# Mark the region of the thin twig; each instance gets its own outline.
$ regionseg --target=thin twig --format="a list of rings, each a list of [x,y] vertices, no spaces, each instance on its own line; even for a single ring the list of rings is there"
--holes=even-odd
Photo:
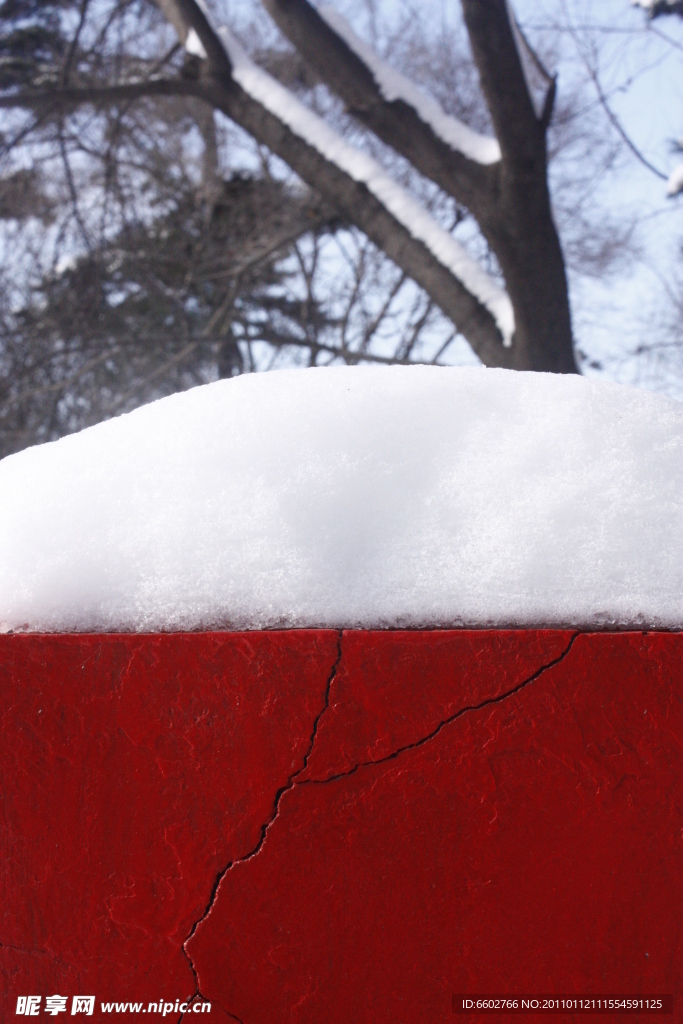
[[[77,48],[80,35],[85,22],[89,0],[82,0],[79,21],[73,39],[71,43],[64,62],[60,79],[60,85],[62,88],[67,85],[74,56]]]

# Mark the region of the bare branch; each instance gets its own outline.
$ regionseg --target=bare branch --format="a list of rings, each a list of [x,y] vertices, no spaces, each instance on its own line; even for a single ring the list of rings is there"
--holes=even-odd
[[[455,331],[450,334],[446,340],[440,347],[436,353],[431,361],[431,364],[438,364],[438,361],[455,339],[457,336],[457,332]]]
[[[83,376],[108,359],[118,351],[119,346],[113,346],[82,365],[77,371],[55,383],[32,389],[27,390],[5,400],[4,404],[5,408],[10,408],[45,394],[63,391],[76,382]]]
[[[354,365],[366,362],[387,365],[422,365],[422,360],[413,360],[399,356],[386,356],[348,348],[342,348],[322,342],[317,342],[316,346],[318,350],[334,357],[343,359],[347,364]],[[312,343],[307,339],[298,337],[294,335],[288,336],[285,341],[279,337],[275,340],[269,330],[264,330],[260,338],[270,344],[275,344],[279,347],[290,346],[300,348],[310,348]]]
[[[110,86],[73,88],[46,90],[29,90],[0,96],[0,109],[14,108],[45,112],[73,109],[86,105],[102,107],[147,97],[166,96],[192,96],[200,94],[197,83],[189,79],[178,78],[172,79],[161,78]]]
[[[73,60],[78,46],[79,38],[85,22],[88,7],[90,0],[82,0],[78,24],[64,62],[60,79],[60,85],[63,87],[67,85]]]
[[[594,85],[600,102],[610,122],[635,157],[649,170],[662,180],[667,180],[668,176],[647,159],[628,134],[609,104],[601,85],[598,75],[585,59],[584,63]]]
[[[66,179],[71,201],[73,213],[88,252],[92,252],[92,247],[88,232],[81,216],[77,194],[70,163],[64,139],[62,125],[59,126],[59,146]]]
[[[425,304],[425,309],[414,325],[410,336],[401,347],[397,354],[404,358],[409,359],[412,353],[413,349],[419,338],[420,333],[423,329],[433,311],[433,303],[430,301]]]
[[[365,328],[360,348],[361,351],[366,352],[370,343],[386,316],[393,301],[396,297],[407,279],[406,273],[401,273],[398,277],[392,288],[388,291],[387,297],[377,313]]]

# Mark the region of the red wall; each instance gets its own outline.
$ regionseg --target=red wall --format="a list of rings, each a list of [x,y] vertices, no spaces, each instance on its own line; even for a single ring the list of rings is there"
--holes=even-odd
[[[14,1021],[18,996],[41,994],[40,1019],[70,1019],[73,995],[96,995],[95,1019],[150,1020],[150,1013],[101,1013],[102,1001],[158,1001],[180,1004],[198,992],[212,1004],[210,1016],[188,1013],[186,1018],[266,1024],[409,1024],[453,1020],[453,994],[674,994],[674,1019],[683,1021],[683,634],[529,631],[345,632],[323,630],[209,634],[0,636],[0,1019]],[[45,996],[68,996],[66,1014],[46,1017]],[[474,1014],[470,1021],[508,1019]]]

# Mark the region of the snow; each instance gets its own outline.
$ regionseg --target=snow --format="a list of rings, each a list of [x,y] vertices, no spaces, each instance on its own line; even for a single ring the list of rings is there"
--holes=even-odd
[[[402,226],[437,258],[492,315],[500,331],[504,346],[510,347],[514,331],[514,313],[508,296],[465,250],[405,189],[392,179],[373,158],[348,144],[316,114],[301,103],[279,83],[251,61],[226,27],[217,30],[233,66],[233,78],[249,96],[272,113],[293,132],[321,155],[355,180],[364,184]]]
[[[185,43],[185,49],[189,54],[197,56],[202,59],[206,59],[206,51],[201,41],[194,28],[190,28]]]
[[[0,627],[5,630],[192,630],[201,628],[471,626],[683,627],[683,405],[651,393],[577,377],[496,370],[415,366],[311,369],[246,375],[180,393],[56,442],[29,449],[0,461]]]
[[[324,6],[318,13],[368,68],[373,76],[382,96],[389,102],[401,100],[413,108],[423,122],[429,126],[437,136],[452,149],[481,164],[493,164],[501,159],[500,145],[495,138],[479,134],[454,117],[446,114],[435,100],[422,92],[406,77],[386,64],[366,43],[357,36],[347,21],[332,6]]]
[[[405,229],[425,246],[432,254],[492,315],[500,332],[503,347],[511,347],[515,328],[513,308],[508,296],[453,237],[438,224],[431,215],[372,158],[347,143],[317,115],[302,104],[278,82],[252,62],[226,26],[216,30],[232,66],[232,77],[250,97],[267,109],[308,145],[356,181],[363,183]],[[456,136],[474,153],[479,152],[480,162],[488,163],[486,143],[494,142],[498,160],[500,153],[497,142],[485,139],[441,112],[437,104],[420,94],[407,80],[401,79],[413,90],[412,97],[426,111],[433,109],[440,114],[442,125],[453,122],[450,128],[444,128],[454,140]],[[192,28],[185,41],[187,51],[201,57],[206,57],[204,47]],[[345,22],[346,29],[360,47],[365,47]],[[388,75],[394,75],[391,69],[385,68]]]
[[[652,11],[662,0],[632,0],[633,6],[637,6],[647,11]],[[679,0],[664,0],[664,5],[672,8],[675,8]]]
[[[683,163],[680,163],[673,171],[670,175],[667,182],[667,193],[670,197],[676,195],[683,190]]]

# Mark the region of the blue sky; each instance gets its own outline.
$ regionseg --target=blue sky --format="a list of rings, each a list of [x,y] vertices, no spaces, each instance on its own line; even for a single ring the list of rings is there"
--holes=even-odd
[[[516,10],[529,35],[539,41],[557,40],[556,24],[565,26],[560,36],[562,51],[557,66],[560,93],[582,79],[587,100],[598,98],[587,68],[597,69],[599,83],[615,116],[644,158],[667,175],[683,156],[672,151],[672,140],[683,138],[683,20],[674,17],[660,18],[649,24],[643,11],[622,0],[517,0]],[[603,278],[571,278],[576,333],[580,346],[603,365],[611,378],[653,387],[683,399],[683,328],[680,335],[681,351],[668,367],[652,367],[646,359],[624,359],[625,351],[662,336],[666,285],[673,289],[683,264],[683,195],[672,199],[666,197],[666,185],[625,146],[615,167],[597,179],[595,196],[600,206],[618,222],[638,221],[634,239],[640,252],[631,266]],[[617,139],[619,135],[604,115],[604,131]],[[588,374],[599,372],[585,367]]]

